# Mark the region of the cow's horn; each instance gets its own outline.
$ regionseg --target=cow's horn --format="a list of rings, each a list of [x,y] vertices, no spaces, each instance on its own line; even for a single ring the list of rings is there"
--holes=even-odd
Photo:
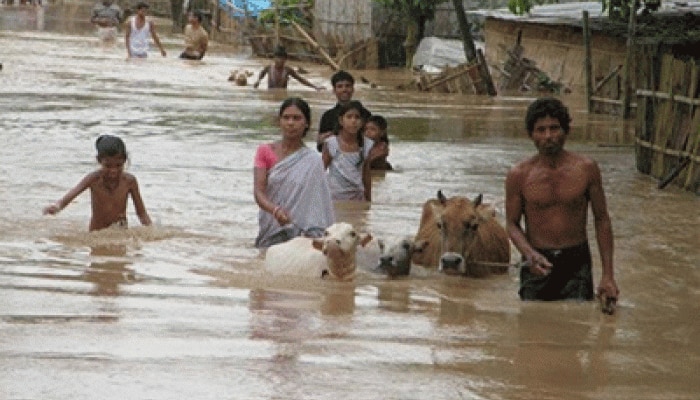
[[[447,201],[447,199],[444,194],[443,194],[441,190],[438,190],[437,195],[438,200],[443,204]]]

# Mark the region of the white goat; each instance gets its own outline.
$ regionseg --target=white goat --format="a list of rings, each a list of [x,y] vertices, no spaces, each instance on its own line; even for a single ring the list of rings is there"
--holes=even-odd
[[[303,237],[297,237],[286,242],[271,246],[267,250],[265,257],[265,269],[269,272],[276,275],[292,275],[323,278],[328,276],[340,280],[350,280],[354,278],[356,267],[356,252],[358,244],[364,246],[373,238],[369,234],[359,235],[351,224],[341,222],[334,224],[327,228],[323,238],[315,239]]]

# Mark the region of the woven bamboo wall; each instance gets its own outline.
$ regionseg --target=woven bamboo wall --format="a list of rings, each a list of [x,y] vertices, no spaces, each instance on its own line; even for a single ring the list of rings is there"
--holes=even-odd
[[[661,67],[656,85],[647,88],[637,90],[636,143],[637,169],[641,172],[662,180],[672,182],[690,191],[700,195],[700,95],[699,91],[700,81],[700,66],[693,61],[682,61],[668,54],[661,57]]]
[[[372,27],[372,0],[316,0],[314,4],[314,34],[321,45],[328,46],[334,43],[344,43],[348,45],[368,39],[373,36]],[[323,38],[329,38],[325,41]]]

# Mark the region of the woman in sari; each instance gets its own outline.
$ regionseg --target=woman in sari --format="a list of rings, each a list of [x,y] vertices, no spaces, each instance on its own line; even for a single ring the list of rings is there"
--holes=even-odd
[[[256,152],[254,163],[254,198],[260,208],[258,219],[260,229],[255,242],[256,247],[263,248],[286,241],[301,234],[313,237],[320,237],[326,228],[335,222],[330,191],[322,159],[318,153],[305,145],[303,140],[310,126],[310,109],[307,103],[299,98],[288,98],[282,104],[279,111],[279,122],[282,138],[274,142],[260,145]]]

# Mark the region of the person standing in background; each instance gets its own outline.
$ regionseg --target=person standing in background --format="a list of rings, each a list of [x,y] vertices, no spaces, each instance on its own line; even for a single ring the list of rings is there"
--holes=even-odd
[[[110,43],[114,43],[116,40],[118,27],[122,20],[123,16],[121,8],[111,0],[102,0],[95,4],[92,10],[90,22],[97,27],[98,36],[103,42]]]
[[[178,58],[190,60],[201,60],[204,56],[208,48],[208,32],[201,26],[202,18],[202,14],[197,11],[193,11],[188,14],[188,24],[185,28],[184,33],[185,48]]]
[[[148,4],[144,2],[139,2],[136,6],[136,14],[127,21],[125,36],[125,42],[128,58],[146,58],[149,47],[148,36],[150,35],[160,50],[163,57],[167,55],[156,32],[155,23],[151,20],[146,18],[146,14],[149,8]]]
[[[288,56],[284,47],[278,46],[274,52],[274,63],[263,68],[257,80],[253,85],[254,88],[258,88],[259,84],[266,75],[268,76],[268,89],[286,89],[290,76],[306,86],[313,88],[318,91],[324,88],[321,86],[317,86],[298,74],[294,69],[286,65],[285,66]]]

